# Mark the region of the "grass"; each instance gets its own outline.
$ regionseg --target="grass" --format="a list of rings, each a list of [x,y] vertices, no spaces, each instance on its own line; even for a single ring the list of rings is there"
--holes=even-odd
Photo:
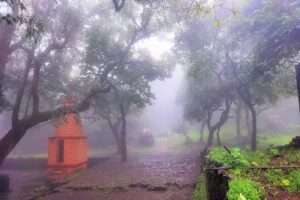
[[[264,149],[270,146],[271,145],[276,146],[280,146],[284,145],[289,144],[293,137],[299,135],[299,127],[297,126],[291,126],[288,130],[280,132],[275,133],[267,132],[260,132],[258,129],[258,136],[257,140],[259,149]],[[235,126],[232,124],[225,124],[220,131],[220,135],[222,143],[223,144],[227,146],[238,146],[238,143],[236,137],[236,133]],[[192,129],[188,131],[188,134],[192,141],[196,142],[200,140],[200,132],[194,129]],[[204,140],[207,141],[208,134],[207,130],[205,130],[204,135]],[[241,130],[242,134],[242,136],[245,136],[246,130]]]
[[[187,134],[189,138],[190,138],[192,142],[198,142],[200,139],[200,132],[195,129],[192,129],[188,131]]]
[[[195,190],[194,189],[192,200],[207,200],[207,190],[205,181],[205,177],[204,175],[200,175],[198,178]]]
[[[280,146],[289,144],[293,137],[294,137],[298,134],[296,132],[292,131],[288,132],[282,132],[274,134],[266,134],[262,136],[258,136],[258,144],[260,148],[264,148],[269,146],[271,145],[276,146]]]
[[[277,191],[286,191],[292,193],[300,192],[300,169],[284,168],[286,169],[275,169],[271,167],[282,166],[300,166],[300,150],[293,147],[286,146],[282,147],[271,147],[253,152],[246,150],[240,150],[236,148],[230,148],[230,154],[225,149],[218,147],[211,149],[208,157],[212,162],[216,167],[221,166],[228,166],[232,168],[224,171],[226,175],[231,178],[230,184],[237,180],[244,180],[241,182],[237,181],[237,183],[229,185],[228,199],[237,199],[241,193],[244,196],[239,198],[244,199],[261,199],[262,194],[268,195]],[[252,186],[246,181],[250,181],[256,184],[262,191],[266,189],[267,193],[261,192],[254,192]],[[270,168],[262,170],[259,166],[269,166]],[[239,186],[244,182],[245,182],[245,186]],[[241,165],[244,161],[247,165]],[[252,196],[250,195],[255,193],[256,195]]]

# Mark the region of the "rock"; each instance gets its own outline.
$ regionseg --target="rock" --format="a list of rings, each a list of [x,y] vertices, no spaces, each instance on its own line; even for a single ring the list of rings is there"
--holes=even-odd
[[[297,136],[293,138],[290,144],[290,146],[297,148],[300,148],[300,136]]]
[[[0,175],[0,193],[8,193],[9,191],[9,184],[10,186],[9,176],[7,175]]]

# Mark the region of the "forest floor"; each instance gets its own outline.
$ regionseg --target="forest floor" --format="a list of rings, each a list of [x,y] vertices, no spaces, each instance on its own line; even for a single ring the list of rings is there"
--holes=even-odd
[[[199,145],[194,145],[183,151],[174,153],[168,152],[143,155],[130,155],[128,163],[121,163],[117,157],[101,158],[91,158],[88,169],[82,171],[72,176],[68,180],[58,184],[49,184],[46,175],[46,160],[40,159],[18,159],[8,160],[2,168],[1,173],[10,175],[11,181],[11,193],[5,197],[0,198],[6,200],[41,200],[64,200],[68,199],[77,200],[81,200],[85,199],[92,200],[164,200],[190,200],[199,174]]]

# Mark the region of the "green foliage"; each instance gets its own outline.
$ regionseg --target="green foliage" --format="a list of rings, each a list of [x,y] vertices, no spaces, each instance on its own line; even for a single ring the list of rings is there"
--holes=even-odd
[[[293,148],[286,148],[284,149],[283,149],[281,153],[283,156],[283,160],[287,161],[287,163],[292,164],[299,164],[300,158],[300,153],[299,149]]]
[[[263,198],[264,194],[264,192],[262,188],[255,182],[247,179],[239,178],[237,179],[235,179],[229,182],[229,191],[227,192],[227,196],[228,200],[260,200]]]
[[[205,177],[206,176],[202,175],[198,177],[198,179],[196,187],[193,193],[193,195],[192,200],[207,200],[207,195],[206,191],[207,192],[206,188]]]
[[[265,176],[268,181],[269,182],[273,185],[276,186],[287,187],[285,186],[289,185],[288,180],[285,175],[281,169],[271,169],[273,170],[268,170],[265,174]]]
[[[272,146],[272,147],[268,149],[271,156],[279,156],[280,154],[280,150],[279,152],[278,148],[276,148]]]
[[[250,166],[250,164],[243,154],[239,148],[232,148],[230,149],[230,153],[225,150],[226,149],[221,148],[217,147],[219,148],[214,148],[209,152],[209,156],[208,154],[210,160],[217,163],[218,164],[235,168],[246,167]]]
[[[258,151],[254,152],[250,151],[244,151],[244,155],[247,160],[251,163],[251,165],[255,166],[260,165],[266,165],[270,160],[270,156],[266,152]]]
[[[295,170],[290,173],[289,172],[288,178],[289,184],[287,186],[288,191],[291,192],[299,192],[300,190],[300,170]]]

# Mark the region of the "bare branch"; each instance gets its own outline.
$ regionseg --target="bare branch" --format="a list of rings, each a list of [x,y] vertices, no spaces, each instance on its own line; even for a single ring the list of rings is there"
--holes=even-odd
[[[118,12],[119,11],[123,8],[125,4],[125,0],[112,0],[116,11]]]

